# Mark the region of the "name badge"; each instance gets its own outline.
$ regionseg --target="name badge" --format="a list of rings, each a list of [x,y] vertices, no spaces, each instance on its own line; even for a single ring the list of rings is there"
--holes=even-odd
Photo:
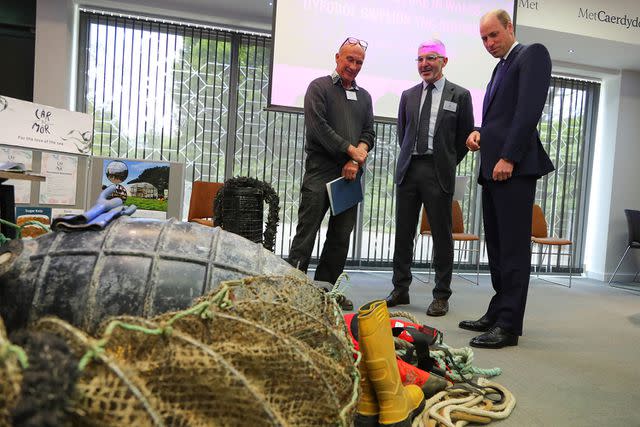
[[[455,112],[457,111],[457,104],[453,102],[449,101],[444,101],[443,108],[443,109],[448,111]]]
[[[356,91],[347,90],[346,93],[346,97],[348,100],[357,101],[357,96]]]

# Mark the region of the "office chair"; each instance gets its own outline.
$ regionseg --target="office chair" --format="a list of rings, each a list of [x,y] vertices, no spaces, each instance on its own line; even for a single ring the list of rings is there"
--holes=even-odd
[[[569,259],[569,283],[568,287],[571,288],[572,280],[572,251],[571,249],[572,241],[567,239],[550,237],[548,235],[548,226],[542,209],[538,204],[534,204],[532,214],[532,224],[531,239],[532,255],[539,255],[538,262],[535,266],[536,277],[548,282],[564,286],[566,286],[562,283],[543,278],[539,275],[545,254],[544,248],[548,246],[548,252],[550,258],[553,247],[561,248],[558,256],[563,255],[568,255]],[[566,254],[560,254],[562,246],[569,246],[569,252]],[[539,252],[533,251],[536,244]]]
[[[213,227],[214,205],[214,200],[219,190],[223,187],[223,183],[217,182],[194,181],[192,187],[188,216],[188,222],[194,222],[208,226]]]
[[[628,243],[627,247],[619,261],[617,266],[609,280],[608,284],[613,287],[618,287],[613,280],[619,268],[630,249],[640,249],[640,211],[636,210],[625,209],[625,215],[627,220],[628,234]],[[633,281],[635,281],[638,275],[638,271],[636,271]]]
[[[479,243],[477,248],[471,248],[472,242],[479,241],[479,236],[474,234],[466,233],[464,229],[464,223],[462,210],[458,200],[452,200],[452,238],[454,242],[454,251],[458,251],[458,271],[460,267],[463,253],[471,252],[476,253],[476,278],[475,282],[459,273],[454,273],[461,278],[479,286],[479,263],[480,259],[479,252]],[[423,206],[419,237],[431,237],[431,230],[426,211]],[[427,252],[432,260],[433,255],[430,251],[430,239],[427,242]],[[428,277],[427,282],[431,281],[431,263],[429,263],[428,272]],[[458,248],[455,247],[455,242],[461,242]]]

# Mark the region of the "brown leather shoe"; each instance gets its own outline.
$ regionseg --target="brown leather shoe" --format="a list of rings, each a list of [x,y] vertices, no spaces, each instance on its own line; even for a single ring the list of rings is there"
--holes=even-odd
[[[393,307],[399,305],[403,305],[410,304],[410,299],[408,291],[401,291],[395,288],[385,299],[388,308]]]
[[[448,311],[449,307],[448,300],[435,298],[431,303],[428,308],[426,314],[429,316],[433,316],[435,317],[440,316],[444,316]]]
[[[354,303],[343,295],[341,295],[337,298],[337,302],[340,306],[343,311],[351,311],[354,309],[353,304]]]

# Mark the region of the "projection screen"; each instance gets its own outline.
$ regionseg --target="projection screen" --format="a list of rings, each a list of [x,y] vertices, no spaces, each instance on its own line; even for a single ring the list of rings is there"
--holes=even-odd
[[[395,120],[401,92],[421,81],[416,64],[417,48],[422,41],[437,37],[445,43],[449,61],[443,72],[446,78],[469,89],[473,97],[476,125],[480,124],[484,90],[497,61],[486,52],[480,39],[478,26],[480,17],[489,10],[500,8],[514,13],[514,0],[277,0],[274,6],[272,68],[269,107],[275,109],[302,108],[304,95],[309,83],[315,78],[329,74],[335,69],[335,54],[346,37],[355,37],[369,42],[364,65],[356,81],[372,94],[374,113],[378,118]]]

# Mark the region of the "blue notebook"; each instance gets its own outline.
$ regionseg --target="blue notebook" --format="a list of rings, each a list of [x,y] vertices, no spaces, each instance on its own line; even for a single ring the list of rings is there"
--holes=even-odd
[[[362,183],[361,185],[362,169],[357,174],[355,180],[349,181],[341,177],[327,183],[326,185],[330,203],[331,213],[334,216],[341,213],[350,208],[356,205],[363,200]]]

